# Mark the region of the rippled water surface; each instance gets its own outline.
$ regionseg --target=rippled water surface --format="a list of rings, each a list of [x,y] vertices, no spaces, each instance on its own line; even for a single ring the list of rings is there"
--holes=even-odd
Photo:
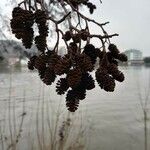
[[[149,113],[150,105],[150,97],[148,97],[150,85],[150,68],[142,67],[133,67],[119,67],[124,73],[126,78],[124,83],[117,83],[116,88],[114,93],[108,93],[102,90],[96,85],[95,89],[87,92],[86,100],[80,101],[80,106],[76,114],[80,117],[80,121],[75,121],[75,128],[80,128],[81,117],[84,126],[88,128],[86,136],[87,136],[88,141],[86,141],[86,149],[93,150],[144,150],[144,124],[143,113],[141,105],[148,98],[147,108],[148,110],[148,117],[147,121],[148,129],[147,133],[148,135],[148,147],[150,150],[150,111]],[[58,104],[62,110],[62,114],[68,113],[65,106],[65,96],[58,96],[55,92],[55,85],[49,86],[43,85],[38,76],[37,72],[30,72],[23,67],[21,71],[3,72],[0,73],[0,118],[1,128],[3,132],[9,133],[9,127],[10,123],[7,123],[9,112],[11,115],[11,125],[13,126],[13,130],[17,130],[20,119],[20,116],[22,112],[22,109],[25,109],[26,115],[23,128],[25,129],[24,136],[29,127],[33,131],[35,131],[37,110],[39,111],[39,120],[43,118],[42,114],[45,115],[49,103],[49,115],[53,118],[52,113],[58,108]],[[28,149],[25,145],[21,150]],[[43,122],[46,121],[46,116]],[[14,124],[14,118],[16,121]],[[10,113],[8,108],[10,108]],[[7,125],[5,126],[5,121]]]

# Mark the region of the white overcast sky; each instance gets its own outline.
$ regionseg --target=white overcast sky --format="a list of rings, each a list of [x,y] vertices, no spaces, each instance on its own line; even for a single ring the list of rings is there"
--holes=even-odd
[[[106,30],[110,33],[118,33],[120,37],[115,37],[111,40],[123,51],[132,48],[138,49],[142,51],[144,56],[148,55],[149,57],[150,55],[150,0],[102,0],[103,2],[104,3],[100,4],[99,0],[89,0],[97,5],[97,9],[94,14],[89,16],[90,18],[94,18],[98,21],[101,22],[110,21],[110,24],[107,25]],[[6,0],[0,0],[0,9],[4,12],[2,13],[7,13],[11,12],[10,7],[7,7],[7,11],[6,12],[6,7],[4,4],[8,1]],[[94,25],[92,31],[93,29],[96,33],[98,31],[96,27]]]

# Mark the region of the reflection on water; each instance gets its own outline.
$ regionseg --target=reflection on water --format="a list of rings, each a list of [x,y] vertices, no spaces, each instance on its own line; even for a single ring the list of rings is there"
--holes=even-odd
[[[87,96],[85,100],[81,101],[80,106],[77,113],[80,117],[81,113],[84,116],[82,120],[85,126],[90,126],[91,131],[90,129],[87,133],[88,139],[88,144],[87,149],[92,150],[144,150],[144,134],[143,113],[141,107],[140,98],[144,102],[149,91],[150,81],[150,68],[141,66],[134,66],[130,67],[121,67],[120,69],[124,72],[126,79],[123,84],[118,82],[114,93],[108,93],[102,90],[97,86],[94,90],[87,92]],[[65,106],[65,96],[61,97],[60,96],[56,95],[54,84],[50,87],[43,85],[39,79],[37,72],[30,72],[25,68],[20,69],[22,70],[16,71],[13,69],[6,72],[1,70],[0,77],[0,120],[5,120],[5,112],[7,112],[8,106],[7,102],[11,93],[11,102],[10,107],[13,109],[15,106],[15,112],[18,117],[22,110],[22,105],[24,94],[25,96],[25,107],[27,114],[27,118],[25,122],[27,129],[32,122],[32,128],[34,129],[36,114],[37,109],[37,105],[38,100],[44,98],[45,104],[44,108],[46,107],[46,103],[50,101],[53,106],[59,106],[58,105],[60,98],[62,103],[61,108],[63,109],[63,113],[67,112]],[[148,121],[148,135],[150,135],[150,113],[148,113],[149,120]],[[150,97],[148,105],[147,103],[147,108],[150,109]],[[76,122],[76,127],[78,127],[78,122]],[[150,150],[150,141],[148,144]],[[54,107],[50,111],[55,110]],[[42,93],[44,89],[44,94],[39,94]],[[39,108],[41,112],[43,110]]]

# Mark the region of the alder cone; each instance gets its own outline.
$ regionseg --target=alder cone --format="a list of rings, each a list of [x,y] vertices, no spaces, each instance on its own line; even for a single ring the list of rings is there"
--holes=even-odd
[[[37,11],[36,9],[35,16],[35,22],[38,24],[46,24],[47,18],[46,12],[42,10],[38,9]]]
[[[84,41],[86,41],[89,35],[89,34],[86,30],[82,29],[84,30],[81,30],[80,36],[81,34],[81,39]]]
[[[84,86],[81,85],[81,82],[80,84],[76,86],[76,87],[71,90],[73,90],[75,94],[75,98],[81,100],[85,99],[86,95],[86,89],[82,87]]]
[[[103,56],[103,58],[101,59],[99,63],[100,65],[99,69],[101,70],[102,68],[102,70],[107,72],[107,68],[109,64],[108,58],[106,53],[104,51]]]
[[[22,32],[23,31],[24,33],[24,24],[22,23],[24,19],[22,16],[17,16],[19,17],[16,17],[12,19],[11,20],[10,24],[12,31],[12,33],[17,34],[17,32]]]
[[[16,35],[14,36],[18,39],[22,39],[22,42],[26,49],[27,48],[31,48],[33,41],[33,36],[34,32],[32,26],[34,22],[34,15],[32,11],[25,10],[21,9],[23,8],[17,7],[13,9],[12,14],[12,18],[10,23],[13,35],[14,34]]]
[[[94,66],[91,62],[91,60],[87,55],[83,53],[84,54],[77,54],[75,58],[76,65],[80,68],[82,72],[86,72],[89,71],[90,72],[94,70]]]
[[[45,73],[46,67],[41,70],[38,70],[38,73],[41,80],[43,81],[43,79],[45,75]]]
[[[34,15],[32,11],[22,9],[21,7],[15,7],[12,12],[12,20],[17,20],[15,21],[19,20],[19,18],[23,21],[21,22],[19,23],[22,24],[23,24],[25,28],[26,27],[31,27],[33,25],[34,21]]]
[[[54,72],[54,71],[49,68],[46,68],[43,79],[41,80],[47,85],[51,85],[55,80],[56,76]]]
[[[60,81],[59,79],[56,85],[56,90],[57,94],[61,95],[65,93],[68,89],[69,87],[67,81],[67,79],[65,78],[60,78]]]
[[[35,62],[34,67],[38,70],[42,70],[46,68],[46,56],[44,55],[39,55],[35,60]]]
[[[78,48],[77,44],[73,42],[72,41],[69,45],[69,49],[68,54],[71,55],[75,56],[77,52]]]
[[[53,53],[49,56],[48,61],[48,65],[50,69],[51,67],[51,70],[55,70],[55,66],[61,59],[61,58],[57,53]]]
[[[28,62],[28,69],[30,70],[34,70],[35,61],[37,57],[36,55],[35,55],[31,57]]]
[[[112,75],[112,74],[118,70],[118,66],[112,63],[108,65],[107,70],[108,68],[108,73]]]
[[[63,37],[64,39],[64,40],[68,41],[72,38],[72,34],[71,31],[66,31]]]
[[[86,73],[82,75],[81,83],[82,81],[82,83],[85,87],[85,89],[90,90],[94,89],[95,88],[95,84],[94,80],[90,74],[88,73]]]
[[[47,15],[45,11],[41,10],[36,10],[35,15],[35,22],[37,23],[39,31],[39,36],[36,36],[35,39],[35,43],[39,51],[44,52],[47,46],[47,43],[46,38],[48,35],[48,27],[46,23],[47,23]]]
[[[109,74],[111,74],[115,80],[120,81],[118,82],[123,82],[125,78],[123,73],[120,71],[118,69],[117,65],[113,64],[111,64],[108,66],[108,70]]]
[[[128,59],[126,55],[122,53],[121,53],[119,54],[118,55],[118,60],[123,61],[121,62],[126,62]]]
[[[95,73],[96,80],[101,88],[103,89],[104,85],[103,81],[105,80],[105,76],[107,75],[107,70],[104,68],[98,68]]]
[[[107,54],[106,52],[107,58],[109,62],[109,63],[113,63],[111,62],[115,59],[114,58],[111,52],[107,52]]]
[[[70,58],[68,58],[64,56],[61,60],[60,58],[60,61],[57,62],[55,66],[54,70],[57,75],[61,75],[68,72],[71,66],[71,62]]]
[[[76,95],[73,90],[69,90],[67,93],[66,98],[66,106],[67,106],[69,111],[71,112],[75,112],[78,108],[79,104],[79,99],[76,98]]]
[[[96,56],[100,58],[101,60],[103,57],[103,53],[99,48],[95,48],[95,50]]]
[[[115,80],[111,77],[113,76],[111,76],[100,68],[100,70],[99,68],[96,72],[96,79],[98,83],[101,88],[108,92],[113,92],[115,88]]]
[[[28,64],[29,65],[27,65],[29,70],[34,70],[34,65],[29,59]]]
[[[104,83],[104,90],[108,92],[113,92],[115,88],[115,80],[111,77],[113,76],[109,76],[108,73],[105,77],[105,80],[103,81]]]
[[[82,74],[80,69],[79,68],[75,68],[71,70],[70,70],[67,75],[68,86],[73,88],[74,87],[78,85],[80,83]]]
[[[22,35],[22,43],[24,47],[25,45],[25,48],[31,48],[33,41],[33,36],[34,32],[32,28],[28,28],[30,29],[25,30],[23,34]]]
[[[74,43],[80,43],[81,39],[81,35],[79,34],[74,34],[72,37]]]
[[[87,44],[84,48],[83,54],[84,53],[88,56],[90,57],[92,64],[95,64],[96,62],[97,55],[97,51],[95,49],[94,45],[90,44]]]
[[[115,55],[119,54],[120,52],[117,47],[116,45],[112,44],[110,44],[108,48],[111,53]]]
[[[113,59],[111,63],[118,66],[118,61],[115,59]]]
[[[111,52],[107,52],[106,54],[108,61],[110,64],[114,64],[118,66],[118,60],[117,62],[116,57],[117,59],[119,54],[116,54],[115,58],[114,56]]]
[[[36,36],[34,40],[35,40],[35,43],[37,48],[40,52],[44,52],[47,46],[46,40],[45,36],[41,35],[37,36]]]
[[[12,17],[14,18],[20,16],[20,14],[24,13],[24,10],[20,7],[15,7],[12,12]]]
[[[113,63],[111,62],[116,61],[117,58],[118,60],[118,53],[113,53],[109,51],[106,53],[106,56],[109,63]]]
[[[123,82],[125,79],[124,74],[120,71],[118,69],[118,72],[114,73],[113,76],[114,79],[120,82]]]
[[[92,3],[87,1],[85,4],[86,4],[86,5],[89,9],[90,14],[94,14],[93,13],[96,8],[96,6]]]
[[[45,36],[45,40],[46,38],[47,37],[49,32],[48,29],[48,25],[43,25],[39,26],[39,34],[43,36]]]

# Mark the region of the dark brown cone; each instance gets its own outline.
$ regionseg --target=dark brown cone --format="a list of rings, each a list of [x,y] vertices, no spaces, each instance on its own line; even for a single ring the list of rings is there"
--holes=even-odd
[[[107,76],[105,76],[104,85],[104,90],[108,92],[113,92],[115,88],[115,81],[112,77],[107,74]]]
[[[68,72],[71,66],[71,62],[70,58],[64,56],[61,60],[59,60],[55,66],[54,70],[57,75],[61,75]]]
[[[46,24],[47,25],[42,24],[38,26],[39,31],[39,35],[44,36],[46,38],[47,37],[49,32],[48,31],[48,25]]]
[[[34,65],[29,59],[28,64],[28,69],[30,70],[34,70]]]
[[[74,87],[75,87],[80,83],[82,74],[80,69],[79,68],[75,68],[75,69],[70,70],[68,74],[67,73],[67,78],[68,86],[73,88]]]
[[[121,62],[126,62],[128,60],[127,56],[123,53],[119,53],[121,54],[118,54],[118,60],[123,61]]]
[[[98,83],[101,88],[108,92],[113,92],[115,87],[115,83],[114,79],[110,76],[104,68],[99,68],[98,70],[97,68],[96,75],[96,79]]]
[[[48,34],[47,18],[47,15],[45,11],[41,10],[36,10],[35,15],[35,22],[37,23],[39,31],[39,34],[45,36],[45,38]]]
[[[96,56],[100,58],[101,60],[103,57],[103,53],[99,48],[95,48]]]
[[[38,9],[37,11],[36,9],[35,16],[35,21],[36,23],[41,25],[42,23],[42,25],[45,24],[46,24],[47,16],[46,12],[42,10]]]
[[[69,47],[68,54],[72,56],[75,56],[77,52],[78,48],[77,44],[73,42],[72,41],[69,45]]]
[[[44,52],[47,46],[46,40],[45,36],[39,35],[40,36],[36,36],[34,40],[35,40],[35,43],[37,48],[40,52]]]
[[[15,7],[12,12],[12,17],[14,18],[20,16],[20,14],[21,14],[25,11],[20,7]]]
[[[76,99],[82,100],[85,99],[86,95],[86,88],[85,90],[81,84],[80,84],[71,90],[75,91],[74,92]]]
[[[50,69],[55,70],[55,66],[61,59],[61,57],[56,53],[55,53],[51,54],[51,55],[48,59],[48,64],[49,68],[52,68]]]
[[[22,42],[26,49],[27,48],[31,48],[33,41],[33,36],[34,32],[32,26],[34,22],[34,15],[32,11],[25,10],[21,9],[23,8],[18,7],[14,8],[14,9],[12,13],[12,18],[10,23],[13,35],[14,33],[16,37],[16,38],[21,39],[22,39]]]
[[[72,38],[72,34],[71,31],[66,31],[63,38],[64,38],[64,40],[68,41]]]
[[[22,22],[24,18],[22,16],[18,16],[18,17],[11,19],[10,25],[12,29],[12,31],[15,35],[15,32],[17,35],[17,32],[22,31],[24,31],[24,24],[19,22]]]
[[[122,72],[118,70],[118,73],[117,71],[114,75],[113,73],[113,78],[118,81],[121,82],[123,82],[125,78],[123,73]]]
[[[81,35],[79,34],[74,34],[72,37],[74,43],[80,43],[81,39]]]
[[[111,63],[114,58],[111,52],[108,52],[106,53],[108,61]]]
[[[49,68],[46,68],[43,79],[41,80],[47,85],[51,85],[55,80],[56,76],[54,72],[54,71]]]
[[[43,80],[45,73],[46,67],[41,70],[38,70],[39,76],[41,80]]]
[[[74,112],[78,109],[79,103],[79,101],[76,97],[76,95],[73,90],[69,90],[66,96],[66,105],[68,109],[70,112]]]
[[[12,22],[18,24],[19,25],[18,23],[19,23],[19,21],[23,20],[22,21],[21,23],[20,21],[20,25],[23,25],[21,24],[25,25],[21,27],[31,27],[33,25],[34,21],[33,22],[34,18],[34,15],[32,11],[24,10],[22,8],[16,7],[18,8],[14,8],[14,9],[12,12],[12,19],[16,21],[16,22]],[[15,10],[17,9],[20,11],[16,12]],[[17,19],[18,21],[17,23]],[[14,25],[13,27],[15,27]]]
[[[36,36],[35,39],[35,43],[39,51],[44,52],[47,46],[46,37],[48,36],[48,32],[47,19],[47,15],[45,11],[41,10],[36,10],[35,15],[35,22],[37,23],[39,31],[39,36]]]
[[[108,52],[106,53],[109,63],[114,64],[118,66],[118,61],[115,59],[114,58],[111,52]],[[118,55],[117,56],[118,58]]]
[[[90,57],[92,64],[95,64],[96,62],[97,55],[94,45],[90,44],[87,44],[84,48],[83,54],[84,53],[89,57]]]
[[[65,93],[68,89],[69,87],[67,83],[67,79],[65,78],[60,78],[60,81],[59,79],[56,85],[56,90],[57,94],[61,95]]]
[[[125,78],[124,79],[124,74],[120,71],[118,69],[117,65],[113,64],[111,64],[108,66],[108,70],[109,74],[111,74],[115,80],[120,81],[118,82],[123,82]]]
[[[103,57],[100,61],[100,66],[101,68],[105,68],[107,71],[107,68],[109,64],[108,58],[106,53],[104,51],[103,53]]]
[[[81,30],[80,36],[81,34],[81,39],[84,41],[86,41],[89,35],[89,34],[86,30],[82,29],[84,30]]]
[[[44,55],[39,55],[35,60],[35,62],[34,67],[38,70],[42,70],[46,68],[46,56]]]
[[[108,65],[107,70],[108,68],[108,73],[112,75],[114,72],[118,71],[118,66],[112,63]]]
[[[112,64],[114,64],[118,66],[118,61],[115,59],[113,59],[112,62]]]
[[[91,89],[95,88],[95,82],[91,75],[88,73],[86,73],[82,75],[82,77],[81,81],[85,88],[85,89],[89,90],[93,90]]]
[[[95,73],[96,80],[101,88],[102,90],[104,88],[104,84],[103,81],[106,75],[107,75],[107,71],[106,68],[102,68],[102,66],[100,69],[99,67]]]
[[[89,11],[92,15],[94,11],[96,9],[96,5],[93,4],[93,3],[86,1],[85,0],[85,4],[89,9]]]
[[[24,32],[22,36],[22,44],[24,45],[26,49],[31,48],[33,41],[33,35],[34,33],[32,28],[30,28],[25,31]]]
[[[35,61],[37,57],[35,54],[34,56],[32,56],[28,62],[28,69],[33,70],[34,70]]]
[[[116,45],[112,44],[110,44],[108,48],[111,53],[117,55],[115,54],[119,54],[120,53]]]
[[[89,58],[86,54],[82,53],[84,54],[77,54],[75,60],[77,66],[80,67],[81,71],[85,73],[85,72],[89,71],[90,72],[94,70],[94,66],[91,62],[90,56]]]

